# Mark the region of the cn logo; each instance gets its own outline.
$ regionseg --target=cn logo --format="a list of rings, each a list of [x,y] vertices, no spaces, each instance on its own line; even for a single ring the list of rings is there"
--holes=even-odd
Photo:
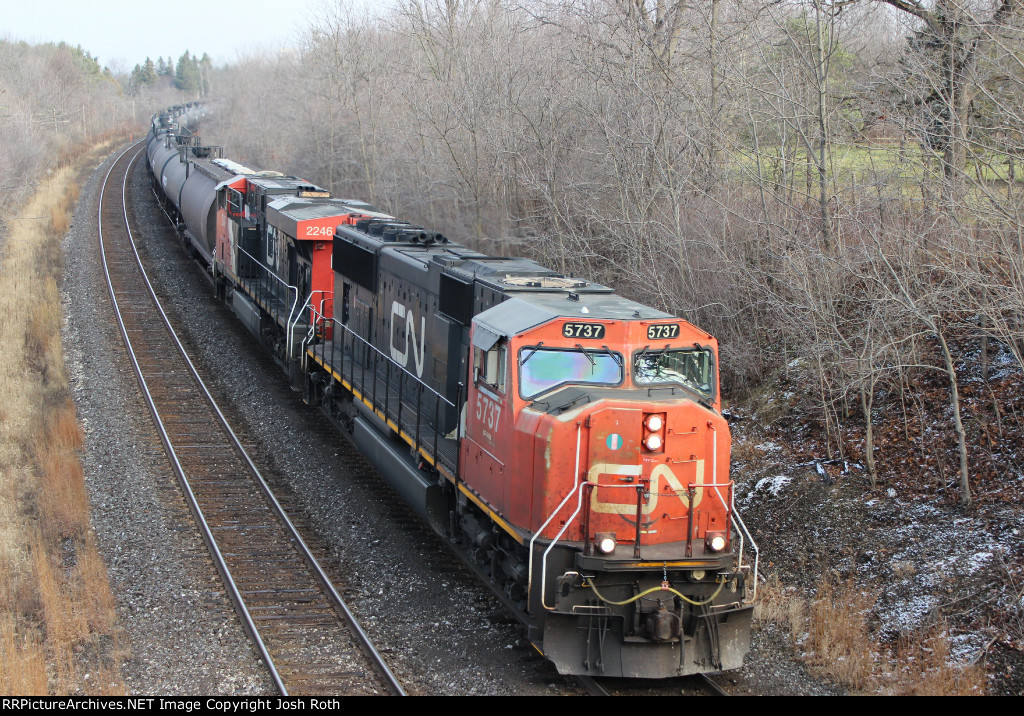
[[[411,351],[415,364],[415,370],[417,377],[422,378],[425,353],[425,317],[420,316],[419,339],[417,335],[414,313],[398,302],[393,300],[390,315],[391,332],[390,339],[390,353],[393,360],[403,367],[407,367]],[[396,331],[400,335],[396,342]]]
[[[662,481],[682,501],[686,493],[686,486],[677,477],[667,464],[659,464],[652,470],[650,478],[650,501],[642,507],[642,513],[646,515],[653,513],[657,506],[661,492]],[[588,481],[596,485],[600,475],[611,475],[637,478],[642,475],[641,465],[625,465],[605,463],[600,463],[592,466],[588,472]],[[621,514],[628,515],[635,514],[636,509],[635,505],[608,502],[601,499],[602,491],[599,486],[591,492],[591,509],[598,513]],[[692,483],[696,489],[693,507],[696,508],[702,501],[704,494],[704,460],[695,460],[695,477]],[[603,491],[609,497],[616,493],[620,496],[623,490],[608,489]]]

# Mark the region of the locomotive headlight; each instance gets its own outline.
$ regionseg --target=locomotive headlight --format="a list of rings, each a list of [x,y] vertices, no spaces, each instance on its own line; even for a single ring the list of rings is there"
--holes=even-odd
[[[645,423],[646,428],[650,431],[655,432],[659,432],[664,426],[664,419],[659,415],[655,414],[648,417]]]
[[[691,581],[696,583],[701,581],[705,578],[706,574],[706,570],[694,570],[689,572],[688,576]]]
[[[616,547],[616,542],[614,534],[608,533],[598,533],[596,536],[596,542],[598,550],[603,554],[609,554],[613,553]]]
[[[709,549],[714,552],[720,552],[725,548],[727,541],[724,533],[709,533],[707,537],[707,541],[706,543]]]
[[[649,433],[644,440],[644,445],[651,451],[657,451],[661,449],[663,442],[661,436],[655,433]]]

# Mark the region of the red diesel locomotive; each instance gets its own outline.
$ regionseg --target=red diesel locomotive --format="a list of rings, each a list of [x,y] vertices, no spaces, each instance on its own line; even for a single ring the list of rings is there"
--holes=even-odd
[[[219,293],[282,365],[310,404],[318,406],[349,436],[389,482],[465,560],[527,627],[530,640],[564,674],[655,678],[739,668],[748,649],[757,564],[756,549],[734,507],[729,428],[721,413],[717,340],[686,321],[621,297],[606,287],[558,274],[526,259],[487,256],[378,211],[365,202],[332,198],[326,190],[290,176],[252,170],[224,159],[182,131],[198,109],[176,108],[154,118],[148,153],[155,186],[181,227],[187,243],[216,279]]]

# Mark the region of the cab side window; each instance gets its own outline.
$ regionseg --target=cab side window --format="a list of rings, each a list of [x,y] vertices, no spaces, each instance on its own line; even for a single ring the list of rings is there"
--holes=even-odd
[[[474,349],[474,373],[478,381],[485,383],[493,389],[505,394],[506,387],[507,343],[500,340],[489,350]]]

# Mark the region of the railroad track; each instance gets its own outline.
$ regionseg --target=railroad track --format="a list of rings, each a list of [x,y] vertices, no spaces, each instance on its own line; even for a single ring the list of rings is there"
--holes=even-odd
[[[607,685],[590,676],[579,675],[575,677],[579,686],[590,696],[611,696],[615,692],[609,689]],[[695,683],[699,689],[706,691],[711,695],[722,696],[729,696],[727,692],[713,680],[705,674],[698,674],[693,676],[681,678]],[[639,683],[644,682],[635,682],[624,687],[622,695],[633,695],[628,692]],[[622,679],[614,682],[620,686],[624,683]],[[628,679],[625,683],[629,684]]]
[[[114,311],[144,397],[183,492],[241,621],[282,695],[397,694],[405,693],[293,526],[210,395],[168,321],[139,260],[129,224],[125,195],[129,170],[142,151],[139,143],[124,151],[111,166],[101,188],[98,221],[101,254]]]
[[[703,688],[710,692],[712,695],[725,696],[729,695],[719,684],[706,675],[702,674],[697,677],[697,679]]]

